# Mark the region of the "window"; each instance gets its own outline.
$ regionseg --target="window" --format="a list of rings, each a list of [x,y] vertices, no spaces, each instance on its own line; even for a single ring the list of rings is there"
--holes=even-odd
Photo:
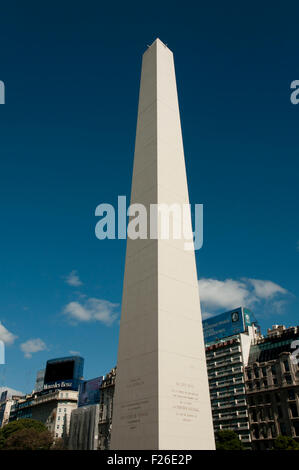
[[[295,394],[294,390],[288,390],[288,399],[291,400],[295,400]]]
[[[258,425],[254,425],[253,428],[253,435],[255,439],[259,439],[259,430]]]
[[[254,370],[255,377],[258,378],[259,378],[259,371],[256,367]]]
[[[61,408],[60,407],[58,411],[61,412]]]
[[[292,403],[291,405],[290,403],[290,407],[291,415],[293,418],[297,418],[298,416],[298,411],[296,403]]]
[[[271,398],[269,393],[268,393],[266,394],[265,395],[265,402],[267,403],[271,403]]]
[[[283,436],[287,434],[286,431],[286,427],[285,423],[280,423],[280,427],[281,433]]]
[[[57,429],[59,429],[59,425],[57,425]]]
[[[250,381],[252,377],[251,370],[248,370],[247,372],[247,376]]]
[[[294,432],[296,436],[299,436],[299,421],[294,421],[293,424]]]
[[[272,438],[275,438],[277,435],[276,428],[274,423],[271,423],[270,427]]]
[[[276,387],[278,384],[278,382],[276,378],[273,378],[273,383]]]
[[[264,387],[268,387],[268,382],[265,378],[263,381],[263,385]]]
[[[64,412],[68,411],[66,410],[68,409],[64,408]]]
[[[282,418],[282,411],[281,406],[277,406],[278,417],[281,418]]]
[[[60,420],[60,416],[58,416],[58,420]]]
[[[271,371],[272,375],[276,375],[276,366],[274,365],[271,366]]]
[[[292,383],[292,378],[290,374],[286,374],[285,377],[287,383],[290,384]]]
[[[268,426],[264,425],[262,427],[262,434],[263,438],[267,438],[267,427]]]
[[[289,364],[287,360],[285,360],[283,361],[284,365],[285,372],[289,372],[290,368],[289,369]]]
[[[262,367],[262,374],[264,377],[268,375],[267,374],[266,367]]]

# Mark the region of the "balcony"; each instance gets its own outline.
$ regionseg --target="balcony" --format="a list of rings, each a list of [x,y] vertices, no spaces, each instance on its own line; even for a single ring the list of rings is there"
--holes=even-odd
[[[249,423],[238,423],[238,428],[244,430],[242,429],[247,429],[249,430],[250,428]]]

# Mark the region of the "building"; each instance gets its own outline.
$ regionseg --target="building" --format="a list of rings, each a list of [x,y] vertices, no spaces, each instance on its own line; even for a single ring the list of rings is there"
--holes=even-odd
[[[110,448],[111,429],[112,423],[113,399],[115,384],[116,368],[114,368],[104,377],[102,376],[97,378],[82,382],[79,390],[78,409],[72,410],[68,440],[68,448],[71,450],[98,450],[96,449],[106,450]]]
[[[0,399],[0,428],[4,426],[9,422],[11,414],[12,409],[14,409],[15,405],[21,398],[21,396],[19,395],[14,394],[7,390],[7,391],[2,392]]]
[[[298,359],[296,355],[296,348],[299,344],[299,326],[287,328],[281,325],[274,325],[265,338],[260,338],[255,341],[250,350],[249,362],[246,368],[246,386],[249,408],[249,416],[252,445],[254,450],[273,449],[273,441],[279,435],[289,435],[299,442],[299,376]]]
[[[68,448],[71,450],[98,450],[99,424],[99,413],[101,393],[101,388],[104,377],[101,376],[90,380],[81,381],[79,388],[78,409],[72,410],[69,433],[67,438],[68,444]]]
[[[71,419],[69,432],[67,440],[68,442],[68,450],[98,450],[98,438],[99,416],[99,404],[92,404],[87,406],[82,406],[78,408],[73,410],[71,414]]]
[[[83,374],[84,358],[77,356],[70,356],[48,360],[45,369],[38,372],[34,391],[15,400],[11,404],[9,411],[9,422],[23,418],[31,418],[43,422],[54,437],[57,438],[65,437],[69,432],[71,412],[78,407],[78,389],[83,379]]]
[[[69,432],[70,417],[73,409],[77,408],[78,396],[78,391],[72,390],[67,390],[53,389],[51,390],[45,390],[41,392],[34,392],[19,399],[15,402],[11,408],[9,421],[17,420],[23,418],[31,418],[43,422],[51,433],[56,438],[60,438]]]
[[[113,405],[113,401],[115,386],[116,370],[115,366],[106,376],[102,383],[101,388],[100,402],[99,417],[99,449],[106,450],[110,448],[111,433],[112,425]]]
[[[249,448],[251,440],[249,425],[248,408],[245,385],[245,368],[248,363],[252,340],[259,335],[259,330],[252,313],[248,309],[241,307],[203,321],[203,326],[206,344],[206,356],[212,411],[214,431],[225,430],[232,430],[236,432],[244,445]]]

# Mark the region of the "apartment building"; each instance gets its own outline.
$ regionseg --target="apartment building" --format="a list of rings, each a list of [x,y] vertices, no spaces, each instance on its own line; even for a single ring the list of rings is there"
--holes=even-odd
[[[54,390],[50,390],[29,394],[19,399],[11,408],[9,421],[11,421],[23,418],[31,418],[43,422],[54,437],[59,438],[69,431],[70,418],[72,410],[77,408],[78,395],[78,391],[72,390]]]
[[[298,359],[295,348],[299,346],[299,327],[286,328],[282,325],[274,325],[268,332],[266,337],[257,339],[251,347],[249,359],[246,369],[246,391],[248,399],[249,417],[252,445],[254,450],[272,449],[274,439],[279,435],[286,435],[292,437],[299,442],[299,374]]]

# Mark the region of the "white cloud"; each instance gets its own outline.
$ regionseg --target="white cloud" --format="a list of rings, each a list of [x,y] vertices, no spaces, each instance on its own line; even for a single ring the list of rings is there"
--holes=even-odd
[[[227,279],[223,281],[209,278],[204,278],[199,280],[198,284],[203,313],[203,318],[208,318],[212,316],[216,313],[220,313],[226,310],[230,310],[242,306],[253,308],[267,304],[269,311],[269,306],[277,313],[282,313],[286,304],[286,298],[291,295],[286,289],[271,281],[267,280],[262,280],[243,278],[239,280]]]
[[[71,286],[80,286],[83,284],[78,275],[76,270],[72,270],[69,275],[65,277],[65,282]]]
[[[249,305],[255,300],[255,296],[249,292],[245,282],[229,279],[222,281],[214,279],[206,279],[204,278],[199,280],[199,292],[202,303],[209,309],[214,310],[218,308],[231,309],[245,304]]]
[[[27,358],[31,358],[33,353],[35,353],[41,351],[48,349],[47,348],[46,344],[39,338],[35,338],[37,339],[31,339],[25,342],[20,345],[20,348],[23,352],[25,357]]]
[[[72,355],[76,356],[80,355],[80,352],[78,351],[71,350],[68,352]]]
[[[0,340],[2,340],[6,345],[13,344],[17,337],[17,336],[7,330],[1,322],[0,323]]]
[[[114,322],[118,315],[114,311],[118,304],[114,304],[108,301],[100,299],[94,298],[90,298],[81,303],[76,301],[71,302],[64,307],[63,313],[73,322],[86,322],[99,321],[109,326]]]
[[[272,308],[275,313],[280,314],[284,314],[285,312],[285,308],[288,302],[285,300],[277,300],[272,303]]]
[[[273,298],[275,295],[280,294],[287,294],[288,292],[287,290],[275,283],[269,280],[245,279],[245,280],[253,286],[254,290],[255,293],[258,298],[267,299]]]

